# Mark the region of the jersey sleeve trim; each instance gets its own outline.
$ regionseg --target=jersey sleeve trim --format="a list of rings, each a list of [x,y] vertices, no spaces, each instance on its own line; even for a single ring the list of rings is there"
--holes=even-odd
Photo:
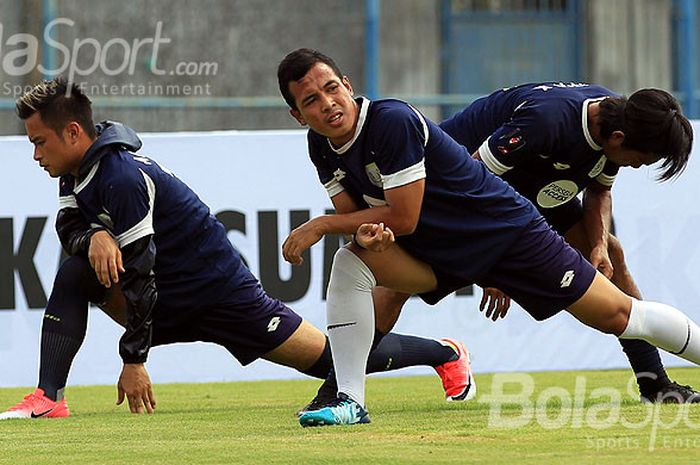
[[[595,179],[598,183],[607,187],[611,187],[615,181],[616,177],[615,175],[608,175],[604,173],[600,173]]]
[[[59,208],[57,209],[61,210],[65,208],[78,208],[78,205],[76,199],[74,195],[69,195],[67,196],[60,196],[59,199]]]
[[[505,165],[498,160],[491,151],[489,145],[490,136],[484,142],[478,150],[480,158],[485,164],[490,171],[499,176],[512,169],[512,167]]]
[[[324,184],[324,186],[330,198],[334,197],[345,190],[341,183],[335,179],[333,179],[328,182]]]
[[[395,173],[388,175],[381,175],[384,190],[390,189],[406,185],[418,180],[426,178],[426,172],[423,158],[419,162]]]
[[[139,169],[139,170],[144,178],[147,188],[149,199],[149,210],[145,217],[130,229],[116,237],[117,241],[120,248],[124,247],[146,236],[154,234],[153,221],[153,215],[155,200],[155,193],[156,189],[153,181],[146,173]]]
[[[420,121],[423,129],[423,134],[424,140],[423,147],[427,147],[429,135],[429,131],[428,126],[422,114],[412,106],[408,105],[411,110],[416,114]]]

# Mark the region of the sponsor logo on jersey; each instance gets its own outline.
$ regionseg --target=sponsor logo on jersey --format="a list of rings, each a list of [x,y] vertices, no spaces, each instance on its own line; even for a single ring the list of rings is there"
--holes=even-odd
[[[573,270],[569,270],[564,273],[560,285],[561,288],[565,288],[569,287],[573,280],[575,276],[575,272]]]
[[[342,170],[339,167],[333,174],[335,181],[339,181],[343,179],[346,175],[346,173]]]
[[[605,155],[602,155],[598,161],[588,174],[589,178],[596,178],[602,171],[607,160]]]
[[[578,187],[576,183],[570,180],[559,180],[551,183],[542,188],[538,193],[536,200],[537,200],[537,204],[543,208],[552,208],[563,204],[574,198],[578,193]]]
[[[380,171],[376,163],[373,162],[365,166],[365,170],[368,177],[371,183],[376,186],[382,188],[383,184]]]

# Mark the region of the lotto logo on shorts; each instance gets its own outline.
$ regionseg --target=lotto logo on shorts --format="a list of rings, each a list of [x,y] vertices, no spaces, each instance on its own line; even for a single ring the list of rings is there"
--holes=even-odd
[[[280,322],[280,317],[278,316],[274,316],[270,321],[267,327],[267,332],[273,332],[277,329]]]
[[[573,280],[575,276],[575,272],[572,270],[570,270],[565,272],[561,281],[561,286],[559,287],[564,288],[569,287]]]

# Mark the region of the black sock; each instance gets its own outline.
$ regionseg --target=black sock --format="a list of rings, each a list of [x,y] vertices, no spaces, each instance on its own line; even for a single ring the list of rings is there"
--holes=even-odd
[[[328,337],[326,337],[325,347],[319,359],[310,367],[304,370],[299,370],[303,373],[309,376],[322,379],[326,379],[333,368],[333,362]]]
[[[642,395],[647,396],[654,394],[662,387],[671,382],[662,364],[658,349],[645,341],[630,339],[619,339],[621,345],[637,378],[637,382]]]
[[[376,330],[373,344],[373,348],[368,358],[367,373],[386,371],[412,366],[420,365],[437,366],[457,359],[458,355],[452,347],[444,345],[436,340],[391,333],[385,334]],[[318,390],[318,395],[327,396],[334,396],[337,390],[337,386],[328,339],[326,339],[326,345],[322,354],[315,364],[302,372],[310,376],[326,378]]]
[[[40,373],[38,387],[43,390],[46,396],[55,401],[60,401],[63,397],[63,389],[65,388],[68,375],[72,362],[82,343],[83,339],[78,339],[62,334],[54,333],[42,330]]]
[[[329,375],[332,374],[333,381],[335,378],[333,368],[332,354],[331,353],[328,337],[326,337],[326,341],[324,349],[318,360],[310,367],[304,370],[301,370],[301,372],[310,376],[323,379],[329,378]],[[382,332],[375,330],[375,334],[369,358],[369,360],[373,360],[374,356],[373,355],[377,346],[385,336]],[[384,353],[384,350],[379,356],[379,359],[386,360]],[[368,366],[371,364],[368,360]]]
[[[451,346],[443,344],[436,340],[427,338],[390,333],[385,335],[370,356],[368,362],[367,373],[371,373],[398,369],[411,366],[425,365],[434,367],[457,359],[458,355]]]
[[[39,378],[38,387],[44,391],[46,396],[53,400],[61,400],[71,365],[84,339],[87,327],[89,301],[97,301],[103,294],[105,288],[101,286],[87,260],[81,257],[70,257],[61,265],[54,281],[54,285],[44,315],[42,330]]]

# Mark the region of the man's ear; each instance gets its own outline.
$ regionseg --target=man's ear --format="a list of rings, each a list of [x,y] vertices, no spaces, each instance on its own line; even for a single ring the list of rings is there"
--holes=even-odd
[[[354,95],[354,92],[351,84],[348,77],[347,76],[343,76],[342,79],[342,83],[344,87],[348,90],[351,95]]]
[[[614,130],[611,134],[608,139],[608,142],[612,145],[616,147],[621,147],[623,144],[625,139],[625,135],[623,131],[618,130]]]
[[[64,135],[68,141],[73,143],[77,142],[82,132],[82,128],[79,123],[75,122],[76,121],[72,121],[64,128]]]
[[[305,120],[299,111],[300,110],[294,109],[290,109],[289,112],[292,117],[298,121],[300,125],[304,126],[307,124]]]

